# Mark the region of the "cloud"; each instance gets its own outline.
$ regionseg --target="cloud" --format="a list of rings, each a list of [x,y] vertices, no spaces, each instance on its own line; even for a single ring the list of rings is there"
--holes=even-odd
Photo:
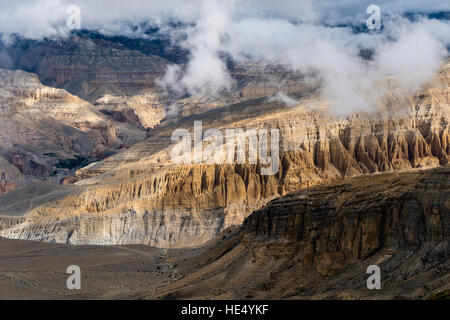
[[[450,34],[450,26],[443,24],[438,26],[435,22],[431,23],[426,20],[419,23],[407,24],[399,28],[396,41],[387,42],[381,45],[376,54],[374,68],[381,76],[394,76],[401,80],[401,85],[406,89],[417,90],[423,82],[433,76],[441,64],[446,55],[445,42],[441,42],[438,35],[436,37],[436,30],[446,30],[447,34]]]
[[[288,106],[290,107],[294,107],[298,105],[298,101],[292,98],[286,94],[280,91],[275,96],[271,97],[270,101],[278,101],[282,102]]]
[[[9,34],[13,33],[18,34],[26,38],[35,39],[40,39],[44,37],[65,36],[69,31],[65,23],[68,16],[66,12],[68,6],[64,6],[60,1],[56,0],[20,1],[15,2],[7,1],[2,1],[0,13],[0,32],[4,34]]]
[[[448,54],[446,48],[450,43],[449,21],[440,21],[424,18],[408,21],[400,16],[406,12],[427,12],[450,11],[449,1],[432,0],[428,1],[410,0],[399,1],[381,0],[376,2],[381,8],[383,31],[373,33],[355,33],[348,24],[362,27],[367,19],[366,8],[372,1],[351,0],[339,1],[325,0],[321,1],[305,0],[294,1],[282,0],[229,0],[225,1],[209,0],[126,1],[112,0],[89,1],[85,0],[47,0],[31,1],[19,0],[14,2],[2,1],[0,13],[0,32],[6,40],[8,35],[15,33],[28,38],[63,37],[68,34],[66,23],[68,17],[67,7],[73,3],[81,7],[81,28],[98,30],[107,34],[123,34],[129,36],[144,36],[141,28],[130,27],[146,21],[155,24],[171,34],[173,41],[190,51],[188,64],[169,66],[165,77],[158,81],[161,86],[181,94],[187,93],[199,96],[213,96],[233,87],[233,81],[222,58],[226,54],[238,62],[260,61],[280,63],[293,70],[304,72],[316,71],[323,82],[322,95],[334,103],[336,111],[347,112],[372,108],[386,88],[386,77],[396,77],[397,90],[402,93],[416,90],[431,77]],[[188,23],[183,30],[175,30],[167,27],[167,22],[172,20]],[[373,61],[363,60],[360,56],[360,48],[372,49]]]
[[[187,40],[181,44],[190,51],[190,58],[184,70],[177,66],[170,66],[166,75],[159,83],[166,87],[168,86],[180,93],[187,92],[191,94],[204,97],[214,95],[223,90],[230,90],[233,81],[223,60],[219,55],[222,46],[222,42],[221,38],[230,26],[229,13],[233,3],[225,1],[221,3],[212,1],[203,1],[200,8],[201,12],[200,17],[193,28],[187,32]]]
[[[60,34],[64,35],[67,31],[66,21],[68,17],[67,8],[72,5],[80,6],[82,19],[82,28],[100,30],[107,32],[123,32],[130,33],[129,24],[137,24],[150,21],[162,24],[169,19],[194,23],[203,20],[205,4],[212,10],[216,7],[223,8],[232,4],[232,14],[234,18],[246,17],[275,18],[281,18],[291,21],[301,21],[307,23],[317,23],[329,25],[346,23],[357,24],[363,23],[367,17],[365,10],[373,2],[369,0],[346,0],[342,1],[328,0],[315,1],[311,0],[230,0],[220,1],[212,0],[208,1],[200,0],[168,0],[164,1],[152,0],[147,1],[137,0],[28,0],[0,0],[0,33],[16,33],[26,37],[34,38],[55,36]],[[402,0],[398,1],[386,0],[379,0],[375,3],[381,7],[382,14],[401,14],[407,12],[421,12],[425,13],[441,11],[450,11],[450,5],[447,1],[435,0]],[[139,30],[133,31],[139,33]]]
[[[200,34],[191,33],[183,45],[192,49],[192,56],[187,70],[179,70],[179,75],[172,84],[176,87],[182,84],[192,94],[198,93],[198,88],[208,88],[213,81],[216,91],[229,89],[230,82],[220,58],[220,53],[227,53],[239,62],[263,61],[283,64],[293,70],[304,72],[317,71],[323,83],[322,91],[323,97],[331,101],[337,113],[346,113],[358,110],[368,110],[374,107],[385,92],[394,89],[399,94],[413,93],[431,77],[441,65],[447,54],[445,47],[449,44],[450,23],[422,18],[412,22],[398,16],[392,15],[385,20],[383,32],[373,33],[355,33],[350,26],[339,27],[307,22],[300,23],[280,17],[254,16],[244,16],[232,6],[220,19],[221,28],[204,28]],[[360,52],[361,47],[373,50],[373,62],[361,59]],[[198,37],[215,41],[202,41],[203,46],[198,46]],[[386,82],[391,77],[395,77],[396,88],[392,88],[392,82]],[[189,83],[195,84],[194,90],[189,89]],[[210,10],[204,14],[210,15]],[[216,39],[222,39],[219,44]]]

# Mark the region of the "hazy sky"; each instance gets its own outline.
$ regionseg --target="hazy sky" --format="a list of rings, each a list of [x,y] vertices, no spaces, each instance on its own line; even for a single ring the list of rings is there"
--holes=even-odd
[[[398,14],[411,11],[431,12],[442,11],[450,11],[450,2],[439,0],[403,0],[399,1],[391,0],[368,1],[362,0],[236,0],[217,1],[213,0],[166,0],[162,1],[148,0],[48,0],[0,0],[0,32],[16,32],[35,37],[51,34],[58,31],[65,26],[66,12],[68,6],[74,4],[81,8],[82,14],[83,27],[90,28],[106,28],[119,20],[133,22],[141,22],[150,19],[162,19],[170,17],[186,21],[197,21],[203,15],[202,8],[205,2],[226,3],[233,8],[232,15],[236,18],[244,16],[263,17],[282,17],[301,20],[307,22],[348,23],[356,24],[366,19],[366,8],[373,3],[379,5],[382,12]]]

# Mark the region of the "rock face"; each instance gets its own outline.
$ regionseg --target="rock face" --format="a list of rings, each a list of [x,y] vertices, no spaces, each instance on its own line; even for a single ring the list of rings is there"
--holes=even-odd
[[[60,40],[41,42],[18,42],[13,48],[7,49],[13,61],[10,67],[36,73],[41,81],[49,86],[62,88],[75,95],[92,103],[106,94],[123,95],[134,95],[144,90],[154,87],[154,80],[164,74],[167,61],[160,57],[135,50],[131,50],[122,44],[99,37],[72,36],[64,40]]]
[[[242,223],[249,214],[275,198],[299,189],[356,175],[434,167],[447,163],[450,154],[448,89],[450,70],[447,64],[434,82],[416,97],[406,98],[396,104],[387,101],[377,112],[352,114],[348,116],[333,116],[326,111],[327,104],[312,97],[303,99],[297,107],[288,107],[283,103],[264,98],[251,100],[187,117],[177,122],[168,122],[153,131],[151,137],[126,150],[78,171],[77,176],[79,189],[56,203],[46,203],[28,212],[26,221],[0,233],[5,237],[80,244],[109,244],[142,243],[162,247],[183,247],[201,244],[228,228]],[[272,176],[260,176],[261,164],[228,164],[176,165],[169,156],[174,145],[171,141],[171,133],[178,128],[192,129],[193,121],[203,121],[203,131],[209,128],[280,129],[280,165],[278,173]]]
[[[364,176],[323,187],[313,187],[301,192],[283,197],[272,202],[246,219],[244,227],[248,235],[274,243],[283,242],[295,243],[298,262],[302,265],[314,266],[318,272],[324,275],[330,275],[343,268],[360,260],[364,260],[382,250],[396,251],[405,248],[421,248],[426,242],[445,243],[445,248],[449,249],[450,231],[450,169],[448,165],[434,170],[399,174],[384,174],[370,178]],[[273,255],[279,254],[274,250]]]
[[[6,180],[2,180],[1,182],[0,180],[0,195],[4,194],[13,190],[17,188],[18,187],[18,183],[10,182]]]
[[[118,96],[106,95],[97,100],[94,105],[101,112],[109,116],[116,121],[121,122],[128,122],[143,126],[145,128],[153,128],[161,122],[165,118],[166,114],[165,110],[156,93],[150,93],[130,97],[126,96]]]
[[[340,182],[307,188],[300,192],[290,194],[275,200],[249,216],[240,229],[208,244],[202,252],[188,262],[175,259],[186,276],[153,293],[144,296],[148,298],[169,297],[183,299],[284,299],[288,298],[315,299],[359,299],[426,298],[434,293],[450,290],[450,165],[433,169],[403,173],[387,173],[350,178]],[[378,265],[381,271],[381,290],[368,290],[366,286],[368,265]]]
[[[306,92],[319,86],[319,82],[313,74],[302,74],[298,72],[288,71],[284,66],[273,64],[264,64],[259,63],[255,64],[239,64],[232,67],[231,74],[236,81],[235,96],[241,99],[252,99],[270,96],[274,96],[280,93],[296,95]]]
[[[42,85],[37,76],[21,71],[0,70],[0,173],[4,179],[3,189],[11,188],[6,182],[22,181],[25,176],[46,176],[51,174],[58,159],[72,158],[74,154],[83,155],[99,155],[118,148],[124,144],[130,144],[145,137],[145,132],[135,126],[115,122],[95,109],[91,104],[76,97],[63,90]]]
[[[274,101],[279,101],[284,103],[291,107],[297,105],[297,100],[309,96],[316,91],[320,86],[320,79],[314,74],[309,73],[305,74],[298,72],[289,71],[285,66],[259,63],[246,63],[231,66],[229,71],[231,76],[234,81],[229,91],[223,92],[217,97],[190,97],[178,99],[174,101],[169,101],[168,118],[179,118],[205,113],[212,110],[227,107],[231,105],[242,103],[263,98],[268,98]]]
[[[0,170],[1,174],[0,179],[0,195],[1,195],[13,190],[18,187],[17,181],[23,180],[24,177],[18,168],[11,164],[4,158],[0,155]]]
[[[0,216],[0,230],[6,229],[23,222],[25,221],[25,218],[23,217],[16,217],[4,216]]]
[[[0,238],[0,282],[2,298],[67,299],[316,299],[427,299],[450,291],[450,165],[437,168],[398,173],[394,172],[359,176],[319,186],[310,187],[277,199],[250,215],[242,226],[225,232],[199,248],[161,249],[143,245],[123,246],[71,246],[60,244],[20,241]],[[20,222],[4,219],[8,211],[19,212],[16,208],[7,208],[11,201],[5,201],[5,197],[20,198],[32,207],[39,208],[28,195],[37,192],[40,201],[52,198],[54,203],[64,198],[61,192],[67,189],[71,192],[81,186],[59,187],[41,184],[28,186],[25,194],[17,190],[0,198],[0,229]],[[83,269],[83,277],[90,278],[75,296],[66,289],[66,276],[62,272],[75,257]],[[367,290],[367,268],[370,264],[379,266],[381,273],[381,290]]]

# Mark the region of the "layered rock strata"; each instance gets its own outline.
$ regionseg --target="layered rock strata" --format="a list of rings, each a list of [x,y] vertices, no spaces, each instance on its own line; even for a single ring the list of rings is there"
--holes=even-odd
[[[23,180],[25,176],[47,176],[53,173],[54,168],[59,159],[72,158],[76,155],[101,157],[112,150],[120,148],[124,144],[128,145],[145,138],[145,131],[132,125],[118,123],[98,111],[89,103],[63,90],[42,85],[37,76],[21,71],[0,70],[0,173],[5,181],[12,183]],[[5,182],[2,189],[7,189],[7,183]]]
[[[165,110],[161,102],[158,98],[157,94],[150,92],[149,93],[127,97],[129,96],[118,96],[106,95],[97,100],[94,105],[101,112],[120,122],[128,122],[138,124],[145,128],[153,128],[161,122],[165,118],[166,114]]]
[[[341,182],[312,187],[277,199],[250,215],[240,229],[210,243],[191,259],[185,261],[174,256],[172,260],[183,273],[179,280],[139,298],[217,299],[424,299],[450,289],[450,165],[434,169],[403,173],[387,173],[350,178]],[[381,272],[381,290],[369,290],[366,284],[368,276],[367,267],[377,265]]]

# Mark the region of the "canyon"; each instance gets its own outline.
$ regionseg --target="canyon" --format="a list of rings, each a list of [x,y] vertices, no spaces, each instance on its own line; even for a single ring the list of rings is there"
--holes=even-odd
[[[75,154],[81,157],[103,158],[126,145],[130,145],[144,138],[145,134],[144,130],[133,124],[117,122],[100,112],[89,103],[61,89],[45,86],[39,80],[36,75],[21,71],[0,70],[1,135],[0,160],[3,189],[13,190],[12,185],[24,185],[35,178],[52,176],[64,159],[73,159]]]
[[[373,176],[361,176],[334,183],[307,188],[300,192],[295,192],[273,201],[247,218],[240,230],[232,231],[208,247],[192,261],[180,262],[180,266],[193,268],[183,278],[163,288],[158,294],[180,299],[186,298],[193,299],[211,298],[218,299],[363,299],[421,298],[428,297],[434,292],[449,291],[450,230],[449,217],[449,165],[434,169],[422,170],[411,173],[385,173]],[[366,270],[369,265],[378,265],[382,273],[382,290],[368,290],[365,286]],[[144,295],[145,298],[157,298],[153,295]]]
[[[402,173],[392,172],[360,176],[303,189],[272,201],[246,218],[242,226],[236,226],[200,246],[178,249],[162,249],[144,245],[100,246],[77,246],[0,238],[0,298],[94,299],[433,299],[450,293],[450,226],[449,219],[450,195],[449,164],[436,168]],[[75,263],[82,269],[82,289],[74,291],[66,288],[66,266]],[[378,265],[381,271],[381,290],[369,290],[366,286],[368,265]]]
[[[56,298],[179,299],[419,299],[432,298],[449,290],[450,222],[450,109],[449,104],[450,60],[446,60],[434,76],[417,91],[399,91],[394,78],[386,79],[388,89],[373,110],[339,114],[322,93],[323,80],[314,72],[295,72],[282,65],[259,63],[229,63],[227,67],[233,80],[232,88],[213,97],[178,95],[161,88],[158,83],[170,64],[186,62],[187,54],[179,47],[166,48],[165,39],[139,40],[80,33],[64,39],[43,41],[21,40],[6,49],[0,46],[0,54],[7,52],[9,59],[0,59],[0,150],[0,297]],[[180,164],[171,156],[177,145],[172,134],[180,129],[192,133],[197,122],[207,129],[274,130],[279,132],[279,170],[273,175],[260,175],[266,164],[230,162]],[[75,294],[65,288],[65,267],[72,262],[74,256],[91,282]],[[382,272],[382,290],[370,291],[365,286],[366,270],[369,265],[379,265]],[[205,148],[208,143],[200,143],[193,148]]]
[[[161,123],[148,138],[117,154],[78,170],[75,174],[75,185],[69,190],[62,187],[52,191],[52,197],[59,200],[31,207],[21,215],[26,221],[0,231],[2,236],[10,238],[77,244],[144,244],[166,248],[178,248],[203,244],[231,227],[240,225],[249,214],[276,198],[302,188],[364,174],[374,174],[385,171],[397,171],[436,167],[447,163],[450,151],[449,134],[448,89],[450,65],[446,64],[434,79],[418,95],[401,100],[387,99],[377,112],[357,113],[346,116],[333,115],[328,112],[327,102],[318,100],[314,92],[305,92],[296,107],[287,106],[284,102],[265,98],[251,99],[185,117],[176,122],[170,121]],[[176,128],[192,129],[194,120],[203,122],[204,128],[263,128],[280,130],[280,170],[275,176],[259,176],[260,165],[222,164],[174,165],[170,156],[174,144],[169,137]],[[6,217],[13,213],[4,213]]]

